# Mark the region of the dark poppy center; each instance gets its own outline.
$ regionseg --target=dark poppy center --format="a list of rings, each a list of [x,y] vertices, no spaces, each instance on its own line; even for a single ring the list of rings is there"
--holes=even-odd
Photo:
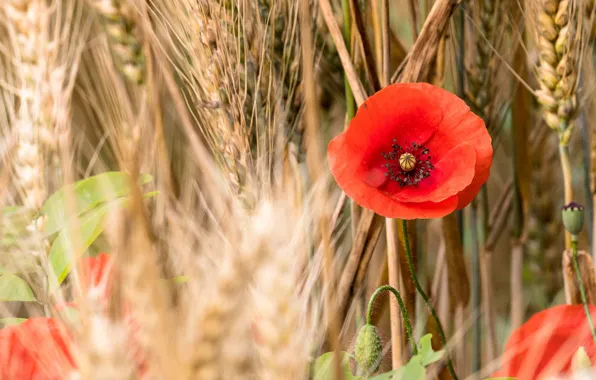
[[[392,151],[388,153],[382,151],[382,155],[388,162],[382,165],[387,169],[385,176],[403,186],[417,185],[422,180],[430,176],[430,172],[434,167],[431,162],[431,157],[429,154],[429,149],[417,143],[412,143],[410,147],[403,147],[398,144],[394,138],[392,146]]]

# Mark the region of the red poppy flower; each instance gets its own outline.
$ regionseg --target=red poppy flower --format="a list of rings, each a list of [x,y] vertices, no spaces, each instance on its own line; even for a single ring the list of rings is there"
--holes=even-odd
[[[68,373],[76,368],[70,352],[70,338],[66,332],[53,318],[32,318],[20,324],[0,329],[0,379],[7,380],[57,380],[66,378]]]
[[[85,293],[92,292],[96,292],[96,293],[102,301],[107,302],[110,293],[110,273],[113,262],[112,257],[106,253],[101,253],[94,257],[88,256],[81,259],[80,264],[82,275],[80,279],[82,288]],[[55,307],[55,310],[60,311],[67,307],[77,307],[77,303],[73,301],[60,304]]]
[[[94,257],[87,257],[82,260],[81,264],[85,275],[82,279],[82,283],[85,288],[93,288],[101,290],[103,294],[107,293],[109,290],[109,275],[112,265],[112,257],[106,253],[101,253]]]
[[[390,85],[373,95],[362,104],[346,131],[334,138],[328,146],[328,159],[331,171],[342,190],[360,205],[386,217],[408,219],[441,217],[468,205],[488,178],[493,154],[491,139],[481,118],[471,112],[465,102],[447,91],[425,83]]]
[[[571,361],[573,356],[580,347],[584,347],[593,364],[596,362],[596,346],[591,335],[585,313],[582,305],[560,305],[535,314],[523,325],[512,334],[507,343],[502,360],[502,370],[492,376],[509,376],[514,377],[518,380],[531,380],[545,378],[549,376],[563,375],[570,370]],[[596,306],[590,306],[591,317],[596,320]]]

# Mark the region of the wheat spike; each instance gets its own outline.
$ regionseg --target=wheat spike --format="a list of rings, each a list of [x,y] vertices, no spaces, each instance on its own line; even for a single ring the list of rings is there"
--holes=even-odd
[[[142,43],[139,36],[139,32],[136,28],[136,16],[131,5],[125,1],[115,0],[91,0],[101,19],[109,39],[111,50],[118,68],[122,74],[130,83],[141,84],[145,81],[145,58],[142,49]]]
[[[576,52],[579,47],[574,39],[576,34],[575,26],[571,21],[571,0],[542,0],[540,9],[538,11],[537,22],[539,57],[538,78],[540,85],[540,89],[536,91],[537,100],[543,106],[543,116],[546,123],[550,128],[558,132],[562,145],[567,145],[569,141],[573,127],[572,121],[577,109],[577,101],[576,92],[578,72]]]
[[[191,367],[194,374],[191,378],[205,378],[214,379],[251,377],[254,370],[255,350],[253,346],[250,330],[252,310],[249,303],[244,300],[248,298],[247,288],[253,281],[253,274],[265,259],[271,254],[269,242],[275,232],[272,222],[274,213],[270,204],[264,202],[253,216],[241,221],[237,220],[238,224],[245,226],[231,252],[227,252],[215,280],[214,294],[199,308],[197,321],[190,321],[197,327],[190,327],[189,331],[197,331],[192,352]]]
[[[18,70],[18,87],[19,107],[13,129],[18,143],[14,164],[15,182],[22,193],[23,206],[38,210],[47,196],[47,190],[44,178],[45,167],[42,141],[43,137],[52,135],[47,115],[42,113],[47,109],[42,106],[48,103],[48,90],[38,88],[45,83],[47,74],[46,59],[51,48],[48,44],[48,22],[47,15],[48,11],[45,1],[41,0],[24,1],[20,0],[10,0],[6,5],[6,14],[10,29],[14,36],[16,53],[20,60]]]
[[[295,258],[289,257],[295,250],[277,250],[274,258],[270,264],[263,269],[262,292],[258,296],[257,308],[259,318],[256,325],[262,343],[259,350],[263,363],[262,378],[272,380],[286,377],[295,379],[304,378],[307,365],[308,351],[301,339],[305,334],[301,325],[301,313],[299,300],[297,294],[299,282]]]
[[[490,103],[492,92],[492,76],[494,73],[494,69],[491,64],[493,53],[491,46],[495,45],[496,39],[497,5],[493,0],[481,0],[477,5],[475,9],[477,14],[478,26],[473,50],[474,56],[473,62],[466,67],[468,81],[465,91],[466,100],[471,107],[473,111],[483,118],[486,118],[489,112],[486,108]]]
[[[239,193],[244,185],[247,173],[247,158],[246,154],[249,150],[247,134],[242,125],[242,119],[233,116],[229,108],[230,96],[235,85],[226,75],[226,69],[231,63],[234,46],[232,34],[226,29],[230,24],[230,15],[223,5],[200,1],[193,11],[195,30],[191,33],[195,37],[194,50],[195,67],[194,74],[197,86],[195,96],[204,103],[200,109],[202,118],[202,128],[209,140],[211,149],[225,174],[234,192]],[[221,22],[225,26],[224,30],[220,30]]]

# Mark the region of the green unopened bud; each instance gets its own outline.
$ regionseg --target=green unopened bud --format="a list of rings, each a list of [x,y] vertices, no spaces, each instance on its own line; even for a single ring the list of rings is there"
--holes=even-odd
[[[563,207],[562,214],[563,223],[567,231],[572,235],[578,235],[581,231],[583,227],[584,221],[584,207],[576,202],[572,202],[567,205]]]
[[[592,365],[591,361],[584,347],[582,346],[576,351],[572,358],[571,367],[572,371],[575,372],[590,369]]]
[[[377,330],[376,327],[370,324],[365,324],[360,330],[356,340],[354,352],[355,359],[359,367],[364,373],[369,374],[376,372],[380,365],[382,350],[382,346],[381,339]]]

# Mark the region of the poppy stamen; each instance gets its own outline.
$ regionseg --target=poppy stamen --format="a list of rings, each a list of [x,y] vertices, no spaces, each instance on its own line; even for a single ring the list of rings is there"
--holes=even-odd
[[[416,163],[416,158],[410,153],[405,152],[407,153],[402,154],[399,159],[399,163],[402,170],[406,172],[412,171],[415,167]]]
[[[396,143],[396,139],[393,139],[392,151],[388,153],[382,152],[382,155],[388,162],[382,165],[387,169],[385,176],[398,183],[401,187],[413,185],[417,185],[422,180],[430,176],[430,172],[434,167],[431,162],[431,158],[429,155],[429,149],[414,142],[411,147],[405,148]]]

